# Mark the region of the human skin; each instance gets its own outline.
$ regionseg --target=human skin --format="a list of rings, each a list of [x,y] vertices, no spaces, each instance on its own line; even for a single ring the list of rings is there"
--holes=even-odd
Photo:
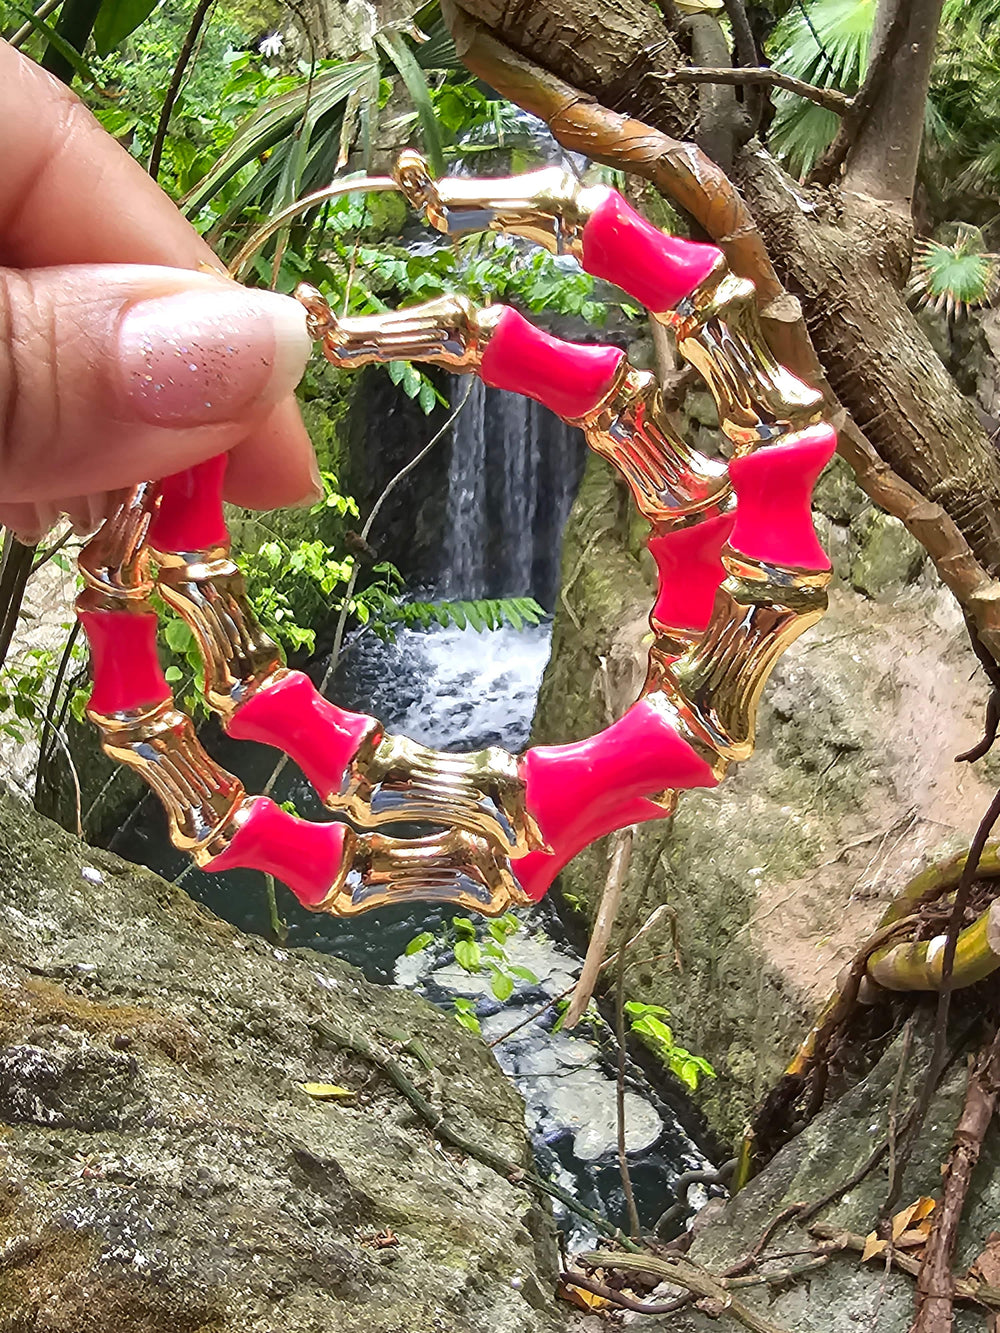
[[[0,41],[0,153],[5,167],[0,199],[0,522],[26,541],[36,541],[62,512],[82,530],[93,529],[110,507],[109,494],[140,481],[172,473],[222,452],[230,453],[225,497],[243,506],[262,508],[309,504],[321,494],[315,459],[292,393],[310,355],[304,313],[295,301],[273,293],[243,289],[227,279],[217,258],[140,165],[105,133],[76,96],[32,62]]]

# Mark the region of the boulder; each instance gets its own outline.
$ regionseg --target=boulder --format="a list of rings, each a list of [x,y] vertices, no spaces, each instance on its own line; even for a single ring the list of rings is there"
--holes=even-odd
[[[530,1163],[521,1101],[482,1043],[416,995],[371,984],[349,965],[310,951],[277,949],[214,918],[171,884],[77,840],[9,797],[0,795],[0,1328],[43,1333],[296,1333],[332,1328],[341,1333],[554,1333],[568,1326],[552,1300],[554,1249],[550,1216],[522,1184],[443,1143],[428,1120],[439,1116],[471,1141],[518,1166]],[[392,1079],[416,1086],[435,1114],[420,1116]],[[322,1101],[305,1090],[306,1083],[347,1090]]]
[[[838,464],[820,481],[818,525],[836,566],[828,615],[784,654],[763,694],[755,755],[733,768],[717,790],[683,793],[673,818],[638,826],[616,941],[662,903],[670,909],[634,949],[627,975],[628,998],[669,1008],[675,1042],[711,1061],[719,1077],[703,1080],[695,1097],[717,1134],[734,1143],[752,1108],[784,1069],[843,967],[904,883],[930,861],[966,846],[995,790],[994,759],[958,766],[953,757],[979,739],[987,691],[954,599],[926,570],[915,582],[872,600],[851,587],[850,572],[860,557],[853,526],[864,510],[880,526],[886,525]],[[603,459],[590,461],[566,535],[552,646],[534,723],[534,743],[559,743],[587,736],[607,725],[609,712],[621,715],[643,682],[655,575],[627,494]],[[607,848],[599,843],[583,851],[561,875],[556,891],[578,914],[582,935],[594,917],[607,874]]]

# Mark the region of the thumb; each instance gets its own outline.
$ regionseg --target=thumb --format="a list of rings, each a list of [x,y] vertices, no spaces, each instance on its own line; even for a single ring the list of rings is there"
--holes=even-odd
[[[17,271],[0,269],[0,501],[37,503],[68,495],[101,492],[168,475],[235,446],[295,387],[311,353],[303,308],[293,299],[263,290],[246,289],[212,275],[164,268],[104,265]],[[280,473],[280,451],[273,462]]]

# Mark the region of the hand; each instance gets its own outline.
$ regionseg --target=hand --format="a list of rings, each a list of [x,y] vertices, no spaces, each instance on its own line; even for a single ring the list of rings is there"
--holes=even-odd
[[[318,471],[292,392],[311,352],[303,309],[289,297],[239,286],[226,278],[216,257],[146,173],[98,124],[72,92],[0,41],[0,141],[4,166],[0,214],[0,521],[27,542],[36,541],[63,511],[84,531],[94,528],[110,507],[108,492],[170,474],[223,451],[231,451],[226,497],[241,505],[264,508],[310,503],[320,496]]]

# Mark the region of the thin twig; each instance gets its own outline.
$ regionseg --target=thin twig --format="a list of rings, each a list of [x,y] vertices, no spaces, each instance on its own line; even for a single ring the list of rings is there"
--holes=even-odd
[[[612,838],[612,853],[604,889],[582,969],[563,1023],[564,1030],[572,1029],[577,1024],[590,1003],[618,911],[631,858],[635,827],[630,826],[615,832]]]
[[[629,1297],[575,1271],[569,1270],[561,1273],[560,1277],[563,1283],[589,1292],[602,1298],[616,1307],[638,1313],[650,1315],[666,1314],[675,1312],[683,1305],[689,1303],[690,1295],[665,1302],[643,1302]]]
[[[579,1254],[576,1261],[585,1267],[645,1272],[675,1285],[683,1287],[700,1299],[709,1299],[720,1313],[736,1320],[753,1333],[787,1333],[784,1329],[764,1317],[741,1301],[727,1288],[725,1279],[715,1276],[691,1260],[677,1256],[664,1257],[645,1254],[623,1254],[606,1251],[596,1251]]]
[[[491,1048],[497,1046],[536,1021],[558,1004],[572,994],[576,986],[576,981],[561,992],[550,998],[542,1005],[512,1027],[488,1043]],[[661,904],[651,914],[635,934],[622,945],[620,949],[605,959],[601,966],[602,971],[614,964],[620,956],[649,931],[665,914],[669,914],[671,910],[667,904]]]
[[[916,1015],[911,1015],[904,1027],[899,1060],[890,1098],[888,1113],[888,1195],[898,1194],[897,1134],[899,1129],[898,1118],[898,1106],[912,1043]],[[889,1208],[883,1206],[882,1221],[888,1220]],[[889,1245],[891,1250],[892,1241],[890,1236]]]
[[[968,1278],[954,1277],[954,1298],[996,1310],[1000,1310],[1000,1289]],[[814,1223],[809,1229],[810,1234],[828,1243],[830,1249],[850,1250],[862,1254],[866,1247],[866,1237],[825,1223]],[[893,1266],[915,1278],[920,1271],[921,1259],[897,1248],[893,1255]]]
[[[995,1113],[1000,1084],[1000,1033],[999,1029],[970,1070],[965,1100],[946,1165],[940,1204],[935,1210],[917,1282],[917,1313],[910,1333],[937,1333],[952,1328],[952,1304],[954,1297],[954,1279],[952,1265],[961,1219],[973,1172],[980,1155],[984,1137]]]
[[[910,4],[900,1],[893,16],[886,29],[879,49],[872,57],[861,88],[850,101],[850,105],[843,115],[838,132],[833,142],[810,173],[809,180],[811,184],[829,186],[837,176],[874,105],[876,99],[883,86],[888,68],[896,55],[910,21]]]
[[[56,709],[63,684],[72,656],[73,650],[81,629],[80,619],[74,619],[63,648],[52,689],[47,703],[43,721],[49,723],[54,723]],[[36,766],[34,797],[34,803],[37,809],[44,773],[51,751],[43,735],[40,742],[38,760]],[[55,723],[56,728],[61,724]]]
[[[616,1109],[617,1147],[619,1170],[626,1202],[630,1234],[637,1243],[641,1236],[641,1229],[627,1157],[627,1131],[625,1106],[626,1076],[626,1038],[624,996],[625,960],[623,951],[619,951],[617,969],[615,1003],[617,1051],[616,1086]]]
[[[25,22],[8,40],[8,44],[15,49],[19,48],[37,29],[33,23]],[[37,20],[47,20],[62,4],[64,0],[45,0],[35,12],[33,17]]]
[[[166,137],[173,110],[180,92],[185,73],[204,23],[214,0],[199,0],[173,70],[169,85],[162,104],[147,169],[152,179],[157,180]]]
[[[641,1253],[640,1248],[602,1215],[584,1206],[569,1192],[520,1164],[507,1159],[493,1149],[470,1138],[459,1128],[451,1124],[415,1085],[397,1060],[358,1033],[337,1027],[325,1017],[315,1023],[316,1032],[334,1045],[351,1051],[372,1063],[385,1074],[418,1114],[436,1138],[482,1163],[514,1183],[526,1183],[558,1200],[573,1212],[589,1221],[600,1233],[613,1239],[630,1253]]]
[[[835,89],[818,87],[769,67],[743,68],[715,68],[690,66],[658,75],[658,81],[667,86],[692,84],[696,85],[709,84],[737,86],[743,85],[776,87],[795,94],[841,116],[845,116],[852,107],[853,99]]]

